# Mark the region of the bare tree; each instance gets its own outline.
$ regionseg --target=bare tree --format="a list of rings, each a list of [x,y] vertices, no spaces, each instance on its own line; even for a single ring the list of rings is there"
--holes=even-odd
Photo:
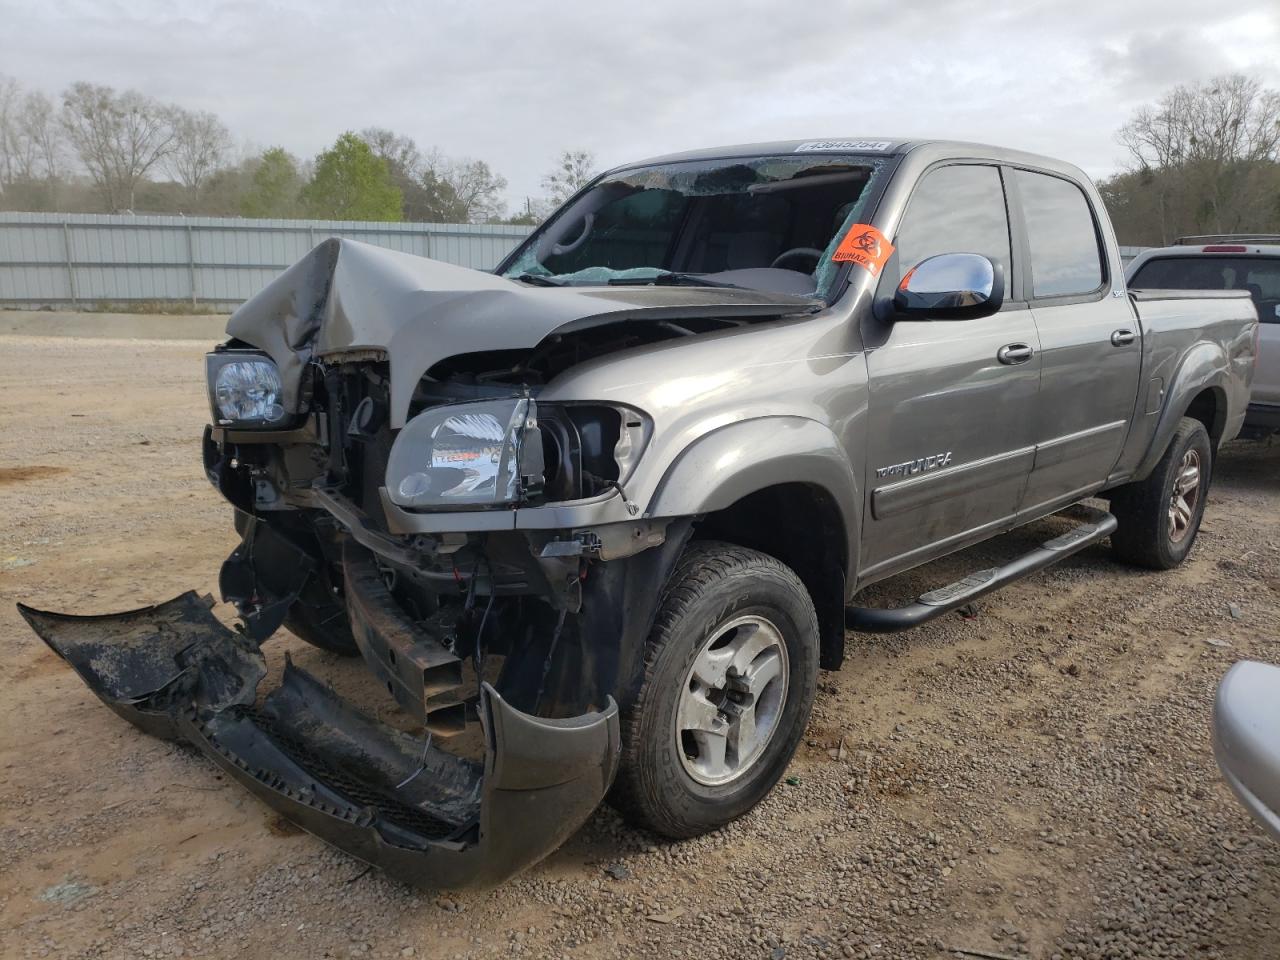
[[[1173,88],[1155,105],[1141,108],[1116,135],[1131,155],[1130,169],[1102,185],[1120,237],[1129,242],[1166,244],[1181,234],[1268,230],[1280,214],[1275,201],[1280,180],[1280,92],[1265,89],[1257,79],[1241,75],[1231,75]]]
[[[387,166],[402,195],[403,215],[406,221],[433,222],[479,222],[500,217],[505,208],[501,195],[508,182],[482,161],[448,157],[435,147],[423,153],[412,138],[384,128],[370,127],[361,131],[360,137]]]
[[[421,152],[412,138],[395,133],[389,129],[377,127],[368,127],[361,131],[360,136],[370,147],[375,155],[386,162],[394,177],[415,178],[419,172],[422,162]]]
[[[49,209],[55,206],[62,165],[62,140],[54,106],[48,97],[39,91],[25,92],[15,80],[0,77],[0,194],[7,206],[25,209]]]
[[[20,153],[18,131],[18,116],[23,91],[15,78],[0,75],[0,195],[3,195],[7,187],[13,184],[17,176],[16,171],[19,162],[16,156]]]
[[[507,179],[493,171],[485,161],[465,158],[451,160],[443,157],[434,149],[424,162],[425,168],[451,191],[459,221],[475,223],[500,218],[505,211],[505,202],[501,195],[507,186]]]
[[[27,174],[32,179],[56,180],[63,174],[64,141],[54,102],[42,92],[34,91],[25,97],[18,115],[18,130],[26,145],[25,153],[28,158]]]
[[[74,84],[64,92],[61,120],[72,148],[92,179],[106,209],[110,211],[133,207],[136,189],[146,174],[172,153],[175,139],[171,110],[138,92],[129,90],[118,93],[112,88],[81,81]]]
[[[1184,163],[1280,160],[1280,92],[1265,90],[1257,79],[1237,74],[1215,78],[1207,82],[1178,86],[1164,96],[1156,106],[1143,108],[1119,131],[1119,140],[1127,148],[1138,167],[1168,167]]]
[[[542,178],[542,185],[548,196],[548,200],[553,207],[563,203],[595,177],[595,156],[588,150],[565,150],[560,155],[556,167]]]
[[[173,131],[172,151],[167,158],[167,168],[186,189],[193,200],[198,196],[212,174],[224,165],[232,144],[231,136],[227,128],[214,113],[206,111],[192,112],[173,106],[170,110],[170,120]]]

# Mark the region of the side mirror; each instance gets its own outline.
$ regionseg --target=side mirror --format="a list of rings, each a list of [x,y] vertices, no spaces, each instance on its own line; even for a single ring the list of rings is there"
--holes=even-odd
[[[901,281],[894,296],[894,306],[901,319],[959,320],[988,316],[999,310],[1004,299],[1004,279],[1002,267],[982,255],[969,253],[948,253],[927,258],[908,271]]]

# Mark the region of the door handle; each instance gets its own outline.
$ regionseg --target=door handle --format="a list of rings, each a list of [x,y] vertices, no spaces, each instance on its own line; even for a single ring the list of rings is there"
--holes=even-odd
[[[1134,332],[1128,329],[1118,329],[1111,334],[1110,340],[1112,345],[1118,347],[1132,344],[1136,338]]]
[[[997,358],[1002,364],[1011,365],[1024,363],[1032,358],[1034,351],[1032,347],[1024,343],[1011,343],[1000,348],[997,353]]]

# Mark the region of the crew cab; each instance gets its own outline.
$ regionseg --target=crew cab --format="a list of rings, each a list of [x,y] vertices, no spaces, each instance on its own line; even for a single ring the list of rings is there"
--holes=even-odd
[[[230,775],[314,834],[427,887],[491,884],[539,860],[578,827],[606,795],[636,823],[675,839],[714,830],[758,804],[785,770],[804,731],[820,670],[841,667],[846,630],[889,631],[916,626],[1107,537],[1120,560],[1163,570],[1184,561],[1198,533],[1216,449],[1242,427],[1254,361],[1256,316],[1247,291],[1128,291],[1111,227],[1095,187],[1071,164],[1012,150],[957,142],[841,139],[721,147],[623,165],[590,182],[488,274],[336,238],[324,242],[239,308],[206,363],[211,417],[203,443],[206,474],[231,505],[242,541],[221,570],[222,596],[238,606],[241,630],[229,632],[194,593],[125,614],[81,618],[22,608],[32,627],[118,712],[150,732],[195,743]],[[865,586],[1093,497],[1109,499],[1110,509],[1084,508],[1075,527],[1003,567],[984,569],[891,610],[859,603]],[[360,656],[402,712],[384,721],[345,701],[294,663],[264,698],[262,643],[282,626],[325,650]]]
[[[1126,273],[1131,288],[1182,289],[1234,289],[1247,291],[1255,305],[1260,323],[1257,364],[1242,434],[1260,439],[1280,431],[1280,235],[1241,234],[1182,237],[1171,247],[1149,249],[1142,252],[1129,264]]]

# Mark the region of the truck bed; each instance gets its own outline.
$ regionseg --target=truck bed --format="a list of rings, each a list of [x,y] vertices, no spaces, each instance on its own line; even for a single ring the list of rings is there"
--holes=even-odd
[[[1142,331],[1142,369],[1131,436],[1118,472],[1140,474],[1152,459],[1152,443],[1162,432],[1170,410],[1181,411],[1187,407],[1168,403],[1165,394],[1175,383],[1179,390],[1192,392],[1187,401],[1193,400],[1196,383],[1208,381],[1211,374],[1222,369],[1226,374],[1221,421],[1213,431],[1221,442],[1235,438],[1243,424],[1254,366],[1257,320],[1256,309],[1246,290],[1150,290],[1138,289],[1128,291]]]

